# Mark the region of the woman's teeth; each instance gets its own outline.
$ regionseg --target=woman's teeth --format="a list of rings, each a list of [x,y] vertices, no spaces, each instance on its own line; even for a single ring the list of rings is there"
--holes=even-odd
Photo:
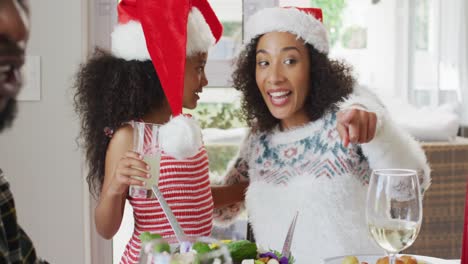
[[[269,92],[270,96],[275,97],[280,97],[288,95],[291,92],[289,91],[283,91],[279,92],[274,92],[270,93]]]
[[[288,99],[290,94],[293,92],[289,91],[278,91],[276,92],[270,92],[268,93],[271,99],[272,104],[276,106],[281,106],[287,103],[289,99]]]

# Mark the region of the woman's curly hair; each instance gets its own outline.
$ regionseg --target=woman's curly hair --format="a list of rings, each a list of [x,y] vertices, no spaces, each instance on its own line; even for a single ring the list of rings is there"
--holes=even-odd
[[[306,43],[305,45],[308,51],[310,63],[310,86],[309,93],[305,101],[305,105],[308,116],[312,122],[320,118],[328,111],[336,109],[336,103],[342,100],[352,92],[355,81],[351,74],[352,68],[341,62],[329,59],[326,55],[319,52],[311,45]],[[249,125],[253,126],[261,131],[269,131],[279,124],[280,120],[275,118],[270,112],[258,88],[256,81],[256,50],[260,37],[252,39],[241,53],[236,63],[236,68],[232,75],[233,84],[236,89],[240,91],[243,95],[241,106],[244,117]]]
[[[89,168],[87,179],[91,193],[95,195],[99,195],[104,179],[104,175],[106,151],[110,140],[108,129],[115,130],[125,122],[141,118],[153,107],[162,104],[165,98],[159,79],[151,61],[140,61],[134,60],[128,61],[115,57],[103,50],[97,49],[88,62],[81,66],[76,76],[74,87],[75,92],[74,99],[74,107],[81,120],[81,130],[80,135],[86,154],[86,158]]]

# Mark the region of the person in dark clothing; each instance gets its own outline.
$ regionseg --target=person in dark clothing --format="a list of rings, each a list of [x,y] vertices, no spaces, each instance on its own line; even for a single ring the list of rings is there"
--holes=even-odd
[[[16,96],[21,88],[21,77],[20,70],[24,63],[24,53],[29,34],[29,0],[1,0],[0,3],[0,132],[4,129],[10,127],[15,117],[17,108]],[[9,184],[2,170],[0,168],[0,263],[48,263],[37,258],[35,250],[32,241],[23,230],[18,223],[14,201]]]

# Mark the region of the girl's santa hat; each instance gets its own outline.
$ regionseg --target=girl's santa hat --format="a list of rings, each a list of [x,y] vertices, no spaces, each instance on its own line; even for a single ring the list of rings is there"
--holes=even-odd
[[[256,13],[248,20],[246,30],[246,35],[244,39],[244,43],[250,43],[251,40],[266,33],[273,32],[289,32],[304,40],[307,43],[311,45],[320,52],[324,54],[328,54],[329,46],[327,31],[322,22],[323,19],[322,10],[318,8],[281,7],[275,7],[273,8],[266,8],[261,10]]]
[[[173,117],[169,122],[161,128],[162,145],[163,150],[176,158],[183,158],[195,155],[201,146],[201,132],[197,123],[193,118],[182,115],[182,108],[184,84],[185,61],[187,57],[206,51],[220,39],[222,32],[222,26],[207,0],[121,0],[118,6],[118,23],[112,34],[112,52],[114,56],[127,60],[152,61],[172,111]]]

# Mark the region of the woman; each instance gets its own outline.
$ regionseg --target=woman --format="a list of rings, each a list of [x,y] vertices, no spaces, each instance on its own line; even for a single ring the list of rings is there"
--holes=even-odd
[[[417,143],[394,124],[375,96],[366,89],[358,88],[347,65],[327,58],[328,42],[325,29],[321,22],[321,11],[316,9],[278,8],[267,8],[253,15],[247,24],[247,45],[239,57],[236,70],[233,75],[234,86],[243,93],[243,109],[251,129],[241,147],[238,157],[224,179],[224,183],[233,186],[246,186],[245,202],[239,195],[224,194],[224,201],[238,202],[215,209],[215,219],[228,224],[246,206],[257,243],[266,248],[281,249],[290,222],[295,212],[300,211],[291,252],[299,263],[319,263],[324,258],[338,255],[382,252],[369,238],[365,218],[365,198],[369,179],[372,169],[393,167],[415,169],[421,172],[421,185],[424,191],[430,184],[429,170],[424,153]],[[348,128],[351,136],[355,128],[346,126],[349,112],[356,112],[355,117],[365,124],[372,121],[368,111],[377,113],[377,132],[361,128],[357,138],[373,138],[369,143],[344,146],[347,142],[341,140],[340,133]]]

